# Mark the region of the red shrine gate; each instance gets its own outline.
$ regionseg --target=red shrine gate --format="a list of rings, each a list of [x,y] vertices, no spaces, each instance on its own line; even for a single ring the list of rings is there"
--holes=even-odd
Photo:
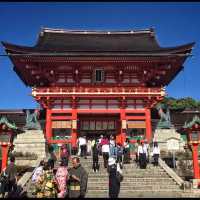
[[[156,88],[150,89],[152,88],[143,89],[145,88],[126,88],[122,87],[110,88],[81,88],[75,87],[73,88],[47,88],[33,89],[33,95],[38,101],[44,105],[49,102],[48,99],[52,101],[47,109],[46,137],[49,143],[61,143],[65,141],[52,140],[52,127],[55,127],[56,122],[60,121],[65,124],[65,128],[72,128],[71,137],[72,146],[76,144],[77,133],[77,129],[82,130],[82,132],[97,132],[101,133],[110,132],[115,135],[117,142],[123,143],[125,139],[127,127],[132,128],[146,128],[146,138],[149,142],[152,136],[151,129],[151,123],[150,108],[166,94],[163,89]],[[144,98],[143,102],[140,98]],[[135,99],[131,98],[133,95]],[[60,101],[56,100],[58,97]],[[151,99],[147,98],[151,96]]]
[[[155,38],[155,34],[152,29],[137,31],[117,31],[111,32],[95,31],[91,32],[83,31],[70,31],[51,29],[43,29],[40,34],[37,44],[33,47],[26,47],[3,43],[14,64],[14,69],[25,84],[32,87],[32,95],[46,111],[46,128],[45,133],[48,143],[65,143],[70,142],[72,146],[76,146],[76,141],[78,136],[83,133],[90,135],[100,134],[104,133],[108,134],[115,134],[117,142],[123,143],[126,137],[129,136],[129,129],[142,129],[144,138],[149,141],[152,139],[151,116],[151,108],[165,96],[164,86],[168,85],[180,71],[185,60],[192,50],[193,43],[177,47],[165,48],[160,47]],[[61,140],[54,137],[57,129],[65,130],[64,136]]]

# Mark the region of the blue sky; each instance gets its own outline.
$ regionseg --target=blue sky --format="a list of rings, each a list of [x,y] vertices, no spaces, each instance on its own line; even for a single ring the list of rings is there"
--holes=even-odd
[[[141,3],[131,2],[122,3],[116,2],[105,3],[95,2],[72,3],[68,2],[56,3],[58,2],[34,3],[0,3],[0,41],[5,41],[16,44],[27,46],[31,46],[35,45],[41,27],[87,30],[136,30],[149,28],[153,27],[156,32],[156,36],[159,43],[163,47],[180,45],[195,41],[196,44],[192,52],[193,56],[188,58],[184,65],[184,69],[170,84],[167,88],[168,95],[177,98],[187,97],[189,96],[197,100],[200,100],[200,46],[200,3],[191,3],[187,2],[181,3],[167,3],[145,2]],[[0,109],[10,109],[35,108],[37,104],[31,96],[31,88],[25,86],[23,83],[12,69],[12,64],[8,57],[0,57],[0,86],[1,92],[0,105]],[[4,50],[0,44],[0,54],[5,54]]]

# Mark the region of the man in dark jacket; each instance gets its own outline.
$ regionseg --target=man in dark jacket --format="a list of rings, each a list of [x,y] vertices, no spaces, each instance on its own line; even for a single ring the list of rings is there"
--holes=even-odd
[[[99,162],[98,164],[99,158],[99,150],[97,145],[97,141],[95,138],[95,142],[93,147],[92,148],[92,152],[93,164],[93,168],[94,172],[100,171],[99,170]]]
[[[8,176],[8,196],[11,197],[14,195],[17,189],[17,169],[15,163],[15,158],[13,155],[10,159],[10,163],[7,167],[5,171]]]
[[[73,157],[72,160],[72,165],[73,167],[68,169],[69,174],[68,187],[69,189],[68,194],[69,198],[84,198],[87,190],[87,188],[88,174],[85,169],[81,166],[79,157]]]
[[[118,198],[118,197],[120,190],[120,182],[117,177],[117,167],[116,160],[114,158],[110,157],[108,161],[108,169],[107,169],[109,176],[109,198]]]

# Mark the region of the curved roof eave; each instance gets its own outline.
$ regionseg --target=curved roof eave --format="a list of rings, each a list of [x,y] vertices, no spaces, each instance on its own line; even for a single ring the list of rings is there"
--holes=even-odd
[[[139,55],[144,53],[149,54],[147,53],[154,54],[158,54],[158,55],[163,53],[174,54],[183,52],[187,51],[191,51],[194,45],[195,45],[195,41],[190,43],[174,47],[166,47],[159,49],[161,50],[151,51],[136,52],[130,51],[107,51],[109,52],[102,51],[98,52],[100,51],[93,52],[95,51],[72,51],[69,53],[92,53],[90,54],[95,53],[114,53],[112,54],[119,52],[117,53],[128,54],[135,54]],[[6,50],[7,53],[11,52],[23,54],[24,52],[25,54],[32,53],[38,53],[53,52],[51,51],[41,51],[34,47],[30,47],[18,45],[13,44],[1,41],[2,44]],[[67,54],[67,51],[66,52]]]

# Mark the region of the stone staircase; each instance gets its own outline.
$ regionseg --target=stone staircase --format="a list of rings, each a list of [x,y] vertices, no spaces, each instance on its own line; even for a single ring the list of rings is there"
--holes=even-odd
[[[144,197],[148,198],[161,197],[159,198],[166,197],[181,197],[183,191],[175,181],[159,166],[155,167],[151,164],[148,165],[147,169],[140,169],[132,160],[131,164],[124,164],[123,171],[124,179],[121,183],[119,198],[137,198]],[[92,171],[92,160],[90,156],[88,159],[81,158],[81,163],[89,174],[88,180],[88,184],[86,197],[91,198],[108,198],[108,177],[107,170],[103,166],[103,159],[101,155],[100,160],[100,171],[96,173]],[[30,181],[28,189],[28,197],[32,197],[33,186]],[[71,166],[71,163],[68,165]]]
[[[43,131],[41,130],[26,130],[25,133],[19,134],[17,136],[14,140],[14,143],[15,147],[14,152],[22,152],[23,154],[28,153],[33,153],[37,155],[39,159],[40,158],[43,159],[46,155],[46,141],[44,137]]]
[[[180,188],[178,184],[160,167],[155,167],[151,164],[148,165],[147,169],[141,169],[137,166],[135,162],[132,161],[130,164],[124,164],[123,171],[124,179],[121,183],[119,198],[136,197],[134,198],[143,197],[179,197],[181,192],[183,192]],[[107,170],[103,166],[103,160],[100,156],[100,171],[97,173],[93,172],[91,168],[91,159],[83,160],[82,158],[82,163],[83,165],[89,173],[88,182],[88,191],[86,197],[93,197],[99,198],[108,197],[108,177]]]

